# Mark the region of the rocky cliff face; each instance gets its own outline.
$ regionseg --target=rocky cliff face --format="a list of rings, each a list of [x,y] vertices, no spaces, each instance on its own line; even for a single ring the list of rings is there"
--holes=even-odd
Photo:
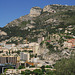
[[[1,41],[8,38],[7,33],[1,30],[0,31],[0,41]]]
[[[7,33],[3,31],[0,30],[0,36],[4,35],[5,37],[7,34]]]
[[[50,7],[52,6],[50,5],[48,5],[43,8],[43,12],[48,12],[53,13],[54,12],[55,14],[56,11]]]
[[[32,8],[31,8],[29,16],[32,17],[36,17],[40,15],[42,11],[43,10],[39,7],[34,7]]]
[[[9,23],[5,27],[14,27],[14,26],[21,26],[21,24],[23,21],[27,21],[29,20],[32,21],[35,20],[35,18],[37,18],[38,15],[40,19],[40,16],[42,16],[42,18],[45,17],[48,15],[48,18],[52,13],[54,14],[58,12],[61,12],[61,11],[68,11],[68,10],[71,10],[72,11],[72,10],[75,10],[75,6],[64,6],[64,5],[56,5],[55,3],[54,5],[48,5],[44,7],[42,10],[40,7],[32,7],[29,14],[28,15],[22,16],[19,19],[16,19],[13,21]],[[53,19],[51,18],[48,20],[47,18],[47,21],[45,20],[47,24],[49,22],[50,23],[50,22],[53,22]],[[44,14],[45,11],[47,14]],[[54,17],[54,21],[56,17]],[[39,15],[41,15],[39,16]],[[51,20],[49,21],[49,20]],[[51,14],[50,13],[51,13]],[[50,14],[50,15],[49,14]],[[26,25],[25,26],[26,26]]]
[[[30,13],[28,15],[22,16],[19,18],[9,23],[4,27],[3,26],[3,30],[1,31],[5,31],[8,35],[8,36],[12,37],[10,36],[18,36],[27,37],[31,40],[33,40],[29,37],[33,37],[32,38],[37,40],[38,35],[39,36],[43,36],[46,37],[48,32],[51,34],[53,33],[57,33],[59,32],[59,28],[62,28],[63,29],[61,32],[65,33],[64,32],[64,29],[63,28],[63,27],[67,28],[66,27],[72,24],[73,26],[75,25],[75,21],[74,18],[75,20],[74,14],[75,16],[75,6],[58,5],[54,4],[56,5],[49,5],[45,6],[42,10],[40,7],[35,7],[31,8]]]

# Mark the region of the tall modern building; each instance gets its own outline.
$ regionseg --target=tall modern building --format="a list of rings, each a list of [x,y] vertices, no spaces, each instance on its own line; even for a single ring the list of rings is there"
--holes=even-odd
[[[11,64],[16,65],[17,61],[17,57],[11,56],[1,56],[0,59],[0,64]]]
[[[21,52],[20,53],[20,60],[23,61],[29,61],[30,57],[30,54],[29,53]]]

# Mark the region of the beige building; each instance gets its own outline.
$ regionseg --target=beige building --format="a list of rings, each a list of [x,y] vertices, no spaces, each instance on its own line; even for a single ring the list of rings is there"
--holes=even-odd
[[[67,39],[69,40],[64,42],[64,47],[72,48],[75,47],[75,39]]]
[[[21,52],[20,53],[20,60],[23,61],[28,61],[29,63],[30,58],[30,54],[29,53]]]
[[[33,49],[33,54],[39,54],[39,44],[34,44]]]
[[[0,64],[4,64],[8,63],[9,64],[10,63],[16,65],[17,61],[17,57],[13,56],[1,56],[0,59]]]
[[[67,48],[65,47],[70,48],[72,47],[72,43],[64,42],[64,48]]]

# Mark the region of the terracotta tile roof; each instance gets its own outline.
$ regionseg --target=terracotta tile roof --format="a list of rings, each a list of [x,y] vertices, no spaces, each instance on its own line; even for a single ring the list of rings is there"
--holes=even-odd
[[[75,39],[72,39],[68,40],[68,43],[73,43],[75,40]]]
[[[25,62],[28,64],[33,66],[34,64],[35,63],[29,62]]]

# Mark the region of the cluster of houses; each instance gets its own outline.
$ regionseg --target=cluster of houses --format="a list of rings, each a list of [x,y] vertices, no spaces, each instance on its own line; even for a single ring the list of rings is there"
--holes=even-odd
[[[64,42],[64,47],[69,48],[75,48],[75,39],[67,39],[69,40]]]
[[[30,43],[20,44],[17,45],[13,43],[11,44],[7,44],[6,42],[8,41],[4,41],[0,42],[0,69],[1,67],[0,71],[1,69],[0,73],[1,71],[3,73],[6,68],[9,68],[9,66],[5,66],[9,64],[10,65],[13,67],[14,65],[14,68],[17,68],[15,69],[20,68],[18,67],[23,65],[24,67],[35,66],[42,66],[44,64],[42,60],[38,59],[40,58],[36,56],[39,55],[39,50],[40,52],[39,46],[40,42],[44,40],[44,38],[39,38],[38,41],[38,43],[34,42]],[[17,53],[18,52],[20,53]]]
[[[43,40],[44,42],[44,37],[40,38],[38,38],[38,42],[34,42],[22,44],[19,44],[17,45],[13,43],[14,44],[6,44],[6,41],[4,41],[0,42],[0,69],[1,71],[0,72],[3,73],[6,68],[9,68],[8,64],[12,66],[13,67],[15,68],[13,69],[9,69],[5,72],[7,72],[7,74],[11,72],[12,74],[12,72],[17,73],[19,71],[20,73],[21,70],[25,70],[26,69],[21,69],[20,71],[18,70],[17,69],[21,66],[28,68],[32,66],[33,67],[34,65],[35,68],[40,67],[44,65],[47,66],[45,65],[50,65],[51,67],[51,64],[50,64],[44,60],[41,60],[40,57],[40,44]],[[75,39],[69,39],[66,41],[64,41],[64,48],[74,48],[75,46]],[[52,36],[49,38],[52,39],[52,40],[46,40],[46,42],[50,42],[53,40],[53,41],[54,41],[56,37],[56,40],[59,40],[60,38],[60,36],[56,35]],[[20,53],[17,53],[18,52]]]
[[[37,51],[39,47],[39,44],[35,42],[26,44],[17,44],[19,45],[13,44],[6,44],[6,42],[0,42],[0,52],[3,52],[1,53],[0,54],[1,55],[7,55],[7,52],[8,54],[10,50],[10,53],[15,52],[20,50],[21,51],[26,51],[24,50],[31,51],[29,50],[33,51],[33,54],[35,54],[39,51]]]

